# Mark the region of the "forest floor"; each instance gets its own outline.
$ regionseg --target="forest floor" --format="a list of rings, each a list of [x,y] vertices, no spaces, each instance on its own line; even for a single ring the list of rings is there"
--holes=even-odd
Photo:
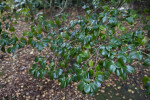
[[[30,46],[26,46],[26,47],[19,50],[13,55],[11,53],[10,55],[2,53],[0,50],[0,100],[124,100],[150,100],[150,96],[146,95],[146,92],[142,83],[142,79],[145,75],[150,77],[150,67],[146,67],[141,64],[140,63],[135,61],[133,65],[136,71],[132,74],[130,74],[126,81],[124,81],[120,78],[114,75],[111,75],[111,77],[103,83],[102,82],[102,87],[100,88],[98,93],[97,93],[93,96],[86,95],[77,90],[77,83],[75,82],[67,87],[68,88],[62,89],[61,90],[60,85],[57,80],[51,80],[47,77],[46,77],[42,79],[36,79],[32,76],[29,73],[29,69],[30,69],[35,57],[40,55],[44,55],[45,53],[50,51],[45,49],[41,52],[39,52],[35,49]],[[18,21],[18,25],[15,25],[16,31],[15,33],[19,36],[18,37],[22,35],[23,31],[28,30],[30,30],[30,22],[26,22]],[[71,7],[68,13],[71,15],[69,20],[70,20],[76,17],[79,13],[77,9],[71,9]],[[139,24],[140,26],[140,21],[137,21],[135,25],[137,28]]]

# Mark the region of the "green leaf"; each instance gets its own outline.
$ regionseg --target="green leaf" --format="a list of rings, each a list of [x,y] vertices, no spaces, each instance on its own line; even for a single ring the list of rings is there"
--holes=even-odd
[[[61,21],[58,17],[55,21],[56,21],[56,23],[58,26],[61,25]]]
[[[123,80],[125,81],[127,78],[127,74],[125,73],[123,73],[119,76],[122,77]]]
[[[89,35],[85,37],[84,40],[84,46],[86,44],[91,40],[92,36],[90,35]]]
[[[140,40],[143,36],[143,31],[135,31],[134,34],[134,36],[140,38]]]
[[[115,71],[117,76],[121,76],[119,75],[121,74],[119,70],[118,69]]]
[[[142,81],[145,85],[149,80],[150,82],[150,78],[148,77],[144,77],[142,80]]]
[[[39,70],[40,74],[40,78],[43,78],[47,71],[42,69]]]
[[[112,17],[109,19],[109,23],[113,25],[113,26],[117,24],[117,18],[116,17]]]
[[[135,45],[134,44],[130,44],[129,46],[128,44],[128,49],[135,50]]]
[[[93,94],[97,89],[97,87],[94,83],[90,83],[90,90]]]
[[[87,83],[90,83],[90,79],[88,78],[84,78],[83,81]]]
[[[85,78],[89,78],[89,73],[85,71],[84,74],[83,78],[84,77]]]
[[[149,13],[149,9],[147,8],[145,8],[144,11],[144,13],[148,14]]]
[[[99,81],[95,80],[94,83],[99,89],[101,87],[101,83]]]
[[[37,64],[33,64],[32,69],[37,69],[38,68]]]
[[[12,49],[12,47],[9,47],[7,50],[8,53],[11,53]]]
[[[95,68],[96,71],[100,71],[100,68],[98,64]]]
[[[106,48],[105,47],[104,45],[100,45],[100,47],[98,47],[102,50]]]
[[[89,51],[85,51],[84,54],[86,58],[89,58],[90,56],[90,52]]]
[[[150,81],[148,81],[145,85],[146,90],[147,94],[149,94],[150,96]]]
[[[28,33],[28,31],[24,31],[23,34],[23,36],[28,36],[29,31]]]
[[[147,36],[150,38],[150,30],[148,30]]]
[[[40,34],[41,34],[42,30],[41,26],[39,24],[36,28],[37,33]],[[34,28],[34,27],[33,26],[33,28]]]
[[[61,67],[65,68],[66,66],[65,67],[65,62],[63,61],[61,61],[60,64]]]
[[[36,47],[37,42],[33,40],[32,39],[31,45],[32,47]]]
[[[150,40],[149,40],[146,46],[146,49],[150,49]]]
[[[143,55],[136,51],[133,51],[129,53],[130,58],[133,59],[139,59],[137,60],[142,61]]]
[[[106,31],[106,27],[104,25],[100,25],[100,27],[99,27],[102,31]]]
[[[9,29],[9,31],[14,32],[15,32],[15,28],[12,26],[10,26]]]
[[[20,40],[22,43],[27,44],[27,40],[25,38],[21,37]]]
[[[50,63],[50,67],[54,66],[55,64],[56,63],[52,62]]]
[[[84,83],[86,82],[82,82],[78,84],[78,89],[79,91],[83,91],[86,84]]]
[[[133,51],[129,53],[129,55],[131,58],[132,59],[136,59],[137,57],[138,56],[136,51]]]
[[[108,51],[111,51],[112,47],[109,45],[107,45],[106,48]]]
[[[128,73],[132,73],[135,72],[134,68],[132,66],[128,65],[126,66],[126,70]]]
[[[107,12],[109,9],[109,8],[110,7],[106,6],[101,7]]]
[[[144,65],[150,67],[150,58],[148,58],[144,60]]]
[[[42,34],[39,34],[35,37],[39,40],[42,38]]]
[[[119,30],[121,31],[125,31],[127,29],[121,25],[119,25]]]
[[[6,31],[9,27],[9,23],[6,23]]]
[[[62,76],[63,70],[62,69],[57,69],[56,74],[57,76],[58,74],[58,78],[61,74]]]
[[[147,15],[146,20],[149,20],[150,22],[150,16],[148,16]]]
[[[145,30],[150,30],[150,25],[146,25],[142,28]]]
[[[91,10],[88,10],[86,11],[88,15],[89,14],[91,13]]]
[[[142,39],[141,45],[144,45],[147,41],[145,37],[144,39]]]
[[[110,64],[109,71],[114,72],[115,72],[116,68],[116,66],[112,64],[111,66]]]
[[[120,61],[120,64],[125,65],[126,61],[127,61],[126,57],[120,57],[118,60],[119,63]]]
[[[89,75],[92,76],[94,75],[94,72],[91,68],[89,71]]]
[[[102,56],[106,56],[108,53],[104,48],[102,51]]]
[[[31,46],[33,39],[32,38],[28,38],[28,44],[30,44]]]
[[[89,62],[89,66],[92,67],[93,67],[93,63],[92,58]]]
[[[133,17],[129,17],[125,19],[129,22],[128,23],[132,25],[134,22],[134,21]]]
[[[50,72],[48,73],[51,80],[55,79],[54,78],[54,73],[52,72]]]
[[[39,58],[37,57],[36,56],[34,61],[37,62],[39,61]]]
[[[104,80],[104,76],[100,75],[99,76],[98,74],[97,79],[99,82],[103,82]]]
[[[143,55],[142,54],[138,54],[138,57],[137,57],[139,61],[142,61]]]
[[[77,56],[77,63],[81,63],[82,62],[82,58],[79,56]]]
[[[36,43],[36,48],[40,51],[44,50],[43,49],[43,45],[39,42]]]
[[[108,18],[108,14],[106,12],[105,15],[102,19],[102,22],[105,23],[106,22]]]
[[[65,80],[64,79],[61,83],[61,88],[65,88],[66,86],[67,85]]]
[[[42,42],[47,43],[51,42],[50,41],[50,39],[46,38],[44,38],[43,37]]]
[[[90,89],[91,91],[90,86],[89,84],[88,84],[84,86],[84,89],[85,93],[90,93]]]
[[[34,34],[32,32],[28,32],[27,35],[29,38],[32,38]]]
[[[39,61],[40,66],[44,69],[46,66],[46,61]]]
[[[35,70],[34,75],[35,78],[38,78],[40,74],[38,70]]]
[[[6,53],[4,45],[2,48],[1,46],[1,51],[5,53]]]
[[[30,69],[29,72],[31,75],[34,75],[35,69]]]
[[[109,61],[106,66],[109,70],[111,72],[115,72],[117,66],[111,61]]]

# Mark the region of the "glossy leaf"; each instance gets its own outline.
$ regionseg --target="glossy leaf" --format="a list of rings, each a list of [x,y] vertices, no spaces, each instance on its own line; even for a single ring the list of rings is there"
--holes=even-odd
[[[144,64],[145,66],[149,66],[150,68],[150,58],[148,58],[144,60]]]
[[[133,24],[134,22],[134,21],[133,17],[129,17],[125,19],[127,20],[129,24]]]
[[[93,63],[92,58],[89,62],[89,66],[92,67],[93,67]]]
[[[150,82],[150,78],[148,77],[143,77],[142,81],[145,85],[149,80]]]
[[[90,84],[88,84],[84,86],[84,92],[86,93],[90,93],[91,88]]]
[[[91,93],[93,93],[97,90],[97,86],[93,83],[90,83],[90,89]]]
[[[14,32],[15,32],[15,29],[12,25],[10,28],[9,26],[9,31]]]
[[[133,73],[135,71],[133,67],[129,65],[126,66],[126,71],[129,73]]]
[[[83,91],[86,84],[83,82],[82,82],[78,84],[78,89],[79,91]]]
[[[100,25],[100,29],[103,31],[106,31],[106,27],[104,25]]]
[[[95,80],[94,83],[99,89],[101,87],[101,83],[99,81]]]
[[[97,79],[99,82],[103,82],[104,80],[104,76],[100,75],[98,75]]]

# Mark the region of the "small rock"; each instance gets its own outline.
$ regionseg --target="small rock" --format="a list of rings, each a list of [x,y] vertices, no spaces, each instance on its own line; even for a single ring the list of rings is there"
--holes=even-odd
[[[123,99],[125,99],[125,96],[123,96]]]
[[[29,94],[29,92],[26,92],[27,97]]]
[[[132,90],[130,89],[128,89],[128,92],[132,92]]]
[[[121,86],[116,87],[119,89],[121,89]]]
[[[26,68],[27,67],[23,66],[19,69],[22,71],[26,69]]]
[[[102,90],[100,91],[103,93],[106,91]]]

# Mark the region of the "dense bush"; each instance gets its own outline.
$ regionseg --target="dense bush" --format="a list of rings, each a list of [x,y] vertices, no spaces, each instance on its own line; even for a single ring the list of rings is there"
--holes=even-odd
[[[146,19],[147,22],[144,28],[140,27],[140,30],[132,31],[123,26],[126,22],[130,28],[134,28],[134,20],[140,17],[134,10],[118,10],[118,6],[119,7],[127,1],[121,0],[121,2],[116,3],[116,0],[111,0],[107,5],[103,5],[97,0],[93,0],[91,5],[87,4],[82,7],[87,11],[86,17],[78,16],[78,20],[74,20],[70,21],[69,27],[65,26],[64,24],[67,18],[66,14],[60,14],[60,16],[56,16],[52,19],[54,20],[46,19],[42,13],[38,15],[37,19],[34,18],[34,14],[32,13],[33,5],[24,1],[28,5],[18,10],[13,10],[13,15],[16,19],[20,15],[24,16],[26,21],[31,19],[35,24],[31,25],[31,31],[27,31],[23,32],[23,37],[17,38],[14,33],[15,29],[13,26],[12,17],[3,17],[2,20],[3,21],[0,25],[0,40],[1,50],[5,53],[15,53],[17,49],[23,48],[27,45],[30,45],[34,48],[38,48],[39,52],[46,48],[50,48],[53,53],[51,56],[48,51],[45,57],[40,56],[35,58],[35,62],[32,66],[30,70],[30,74],[37,78],[42,78],[48,75],[50,79],[57,79],[61,83],[61,87],[64,88],[73,82],[79,82],[78,86],[78,90],[84,93],[91,94],[91,95],[99,89],[101,85],[101,83],[108,79],[111,74],[115,74],[120,77],[124,80],[126,80],[129,73],[134,73],[134,67],[130,65],[134,60],[138,60],[147,66],[150,66],[150,55],[144,52],[140,47],[150,49],[150,40],[148,41],[150,37],[150,29],[148,23],[150,20],[150,15]],[[3,23],[7,21],[7,20],[11,20],[5,25],[5,29],[2,28]],[[96,12],[100,9],[100,13]],[[12,34],[8,33],[8,29]],[[80,28],[76,28],[77,25]],[[93,5],[93,7],[90,6]]]

